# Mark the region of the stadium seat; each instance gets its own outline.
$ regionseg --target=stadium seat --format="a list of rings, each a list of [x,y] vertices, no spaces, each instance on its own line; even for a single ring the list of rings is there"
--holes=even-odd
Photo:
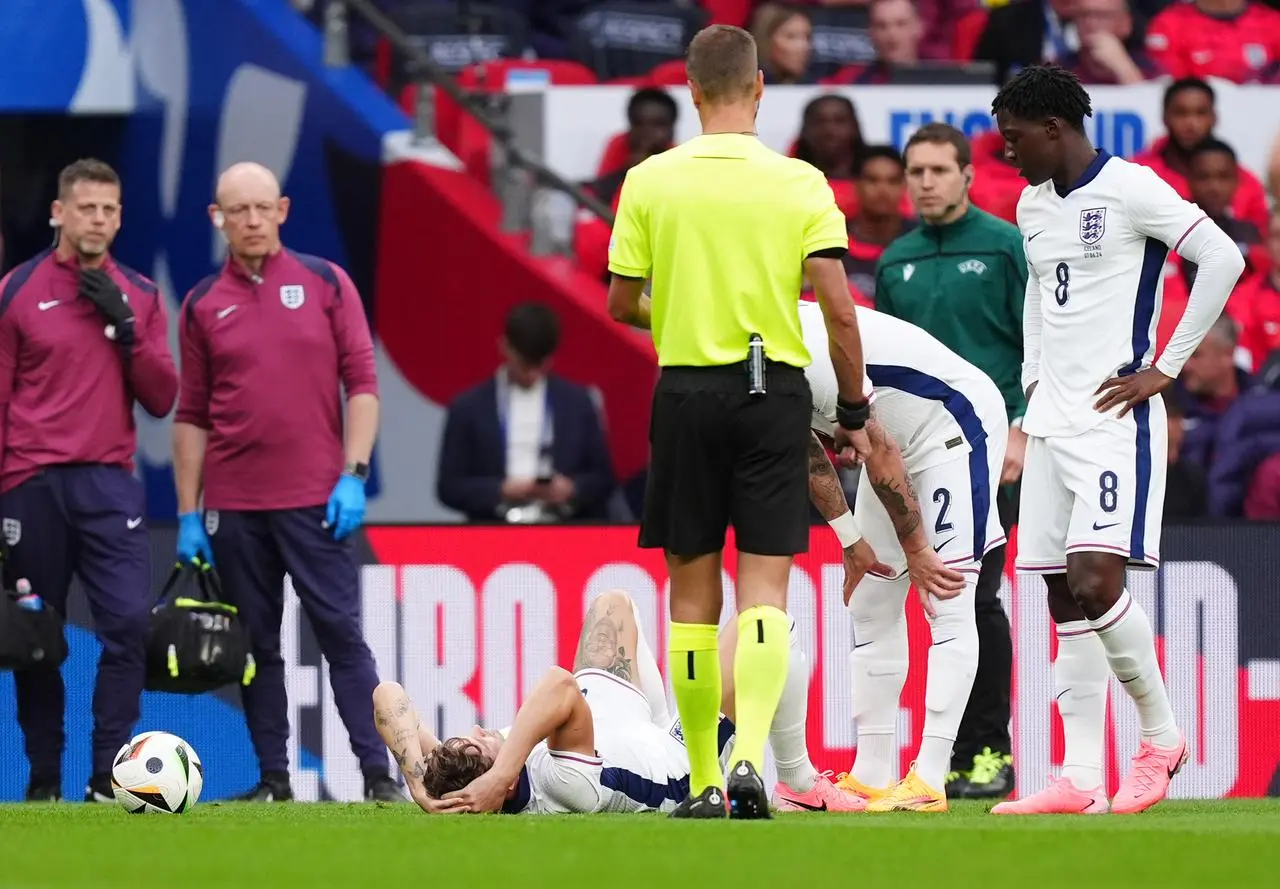
[[[753,5],[752,0],[701,0],[701,6],[706,10],[709,17],[709,24],[723,24],[743,27],[747,24]]]
[[[430,0],[408,0],[391,4],[387,14],[409,36],[412,43],[446,71],[457,72],[475,63],[522,57],[529,47],[529,24],[512,10],[483,3],[464,3],[465,13],[456,4],[444,4]],[[393,54],[389,74],[392,95],[400,92],[403,86],[416,78],[405,60]]]
[[[621,169],[626,163],[629,152],[627,139],[628,135],[625,131],[616,134],[610,138],[603,151],[596,175],[599,178]]]
[[[537,60],[502,59],[466,67],[458,74],[457,83],[465,92],[484,93],[499,93],[504,91],[513,76],[544,73],[548,83],[556,85],[591,85],[597,83],[594,72],[575,62],[560,60]],[[438,137],[464,164],[469,173],[486,185],[490,179],[489,135],[487,130],[465,112],[441,89],[433,87],[436,91],[436,124]],[[401,107],[411,115],[417,96],[417,85],[411,85],[401,94]]]
[[[688,82],[685,61],[682,57],[661,63],[652,69],[648,76],[648,81],[651,85],[660,86],[685,86]]]
[[[814,76],[821,78],[829,77],[845,66],[861,62],[871,62],[876,55],[869,36],[869,11],[864,7],[838,7],[806,6],[805,11],[812,21],[812,32],[811,36],[813,52],[810,70]]]
[[[972,60],[982,34],[986,27],[988,19],[988,11],[982,7],[968,12],[957,22],[952,36],[951,47],[951,58],[960,61]]]
[[[992,130],[974,138],[971,143],[975,175],[970,191],[971,200],[979,208],[998,217],[1015,224],[1017,204],[1026,183],[1016,168],[1002,160],[1004,149],[1004,139],[998,131]]]
[[[708,14],[701,8],[685,6],[672,2],[639,2],[635,0],[605,0],[578,18],[571,27],[570,43],[578,60],[595,70],[602,80],[624,77],[644,76],[661,62],[682,58],[689,41],[706,22]]]

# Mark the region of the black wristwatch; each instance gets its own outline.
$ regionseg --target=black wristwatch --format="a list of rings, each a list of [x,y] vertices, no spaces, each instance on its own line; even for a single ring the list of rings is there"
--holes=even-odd
[[[348,462],[344,468],[344,474],[352,476],[363,482],[367,481],[370,473],[370,469],[369,464],[361,462]]]
[[[863,429],[870,417],[870,401],[863,398],[860,402],[852,403],[837,397],[836,414],[838,424],[844,429],[855,431]]]

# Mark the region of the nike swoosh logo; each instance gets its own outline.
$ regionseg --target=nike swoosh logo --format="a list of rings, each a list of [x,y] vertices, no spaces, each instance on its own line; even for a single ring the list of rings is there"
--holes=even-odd
[[[226,317],[237,309],[239,305],[233,305],[218,312],[216,317],[220,320]]]
[[[946,644],[950,642],[955,640],[956,637],[952,637],[947,639],[932,643],[934,647]]]
[[[56,306],[60,305],[61,300],[52,300],[50,301],[43,301],[38,303],[38,309],[41,311],[46,311]]]
[[[936,553],[940,552],[944,548],[954,541],[957,538],[953,537],[944,542],[933,547]]]
[[[1040,230],[1034,234],[1029,236],[1027,240],[1029,242],[1033,240],[1046,230]]]
[[[1106,524],[1099,524],[1096,522],[1092,526],[1094,531],[1099,531],[1107,529],[1118,526],[1121,523],[1117,522]]]
[[[1123,684],[1126,684],[1135,680],[1140,677],[1135,676],[1127,680],[1123,679],[1118,680]]]
[[[827,811],[827,805],[825,801],[819,806],[807,804],[798,800],[782,797],[783,800],[789,803],[809,811],[818,812]]]
[[[867,645],[872,644],[871,642],[863,642],[865,643],[860,643],[853,645],[854,649],[857,649],[863,647]]]
[[[140,525],[142,521],[142,517],[140,516],[135,518],[126,520],[126,524],[127,528],[131,530],[136,528]]]

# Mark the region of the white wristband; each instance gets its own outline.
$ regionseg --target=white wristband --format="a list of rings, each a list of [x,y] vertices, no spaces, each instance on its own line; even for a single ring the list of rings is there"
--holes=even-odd
[[[842,548],[847,548],[859,542],[862,538],[851,511],[847,510],[842,514],[828,523],[839,539]]]

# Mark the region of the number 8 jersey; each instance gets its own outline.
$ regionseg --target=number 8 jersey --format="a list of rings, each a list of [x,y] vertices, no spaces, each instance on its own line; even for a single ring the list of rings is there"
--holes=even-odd
[[[1072,189],[1060,195],[1052,181],[1024,189],[1016,215],[1024,240],[1029,271],[1025,304],[1023,386],[1038,383],[1022,427],[1031,436],[1073,436],[1094,428],[1107,418],[1093,409],[1099,384],[1113,376],[1130,374],[1152,365],[1156,327],[1160,311],[1166,258],[1206,216],[1198,207],[1184,200],[1150,169],[1101,152]]]

